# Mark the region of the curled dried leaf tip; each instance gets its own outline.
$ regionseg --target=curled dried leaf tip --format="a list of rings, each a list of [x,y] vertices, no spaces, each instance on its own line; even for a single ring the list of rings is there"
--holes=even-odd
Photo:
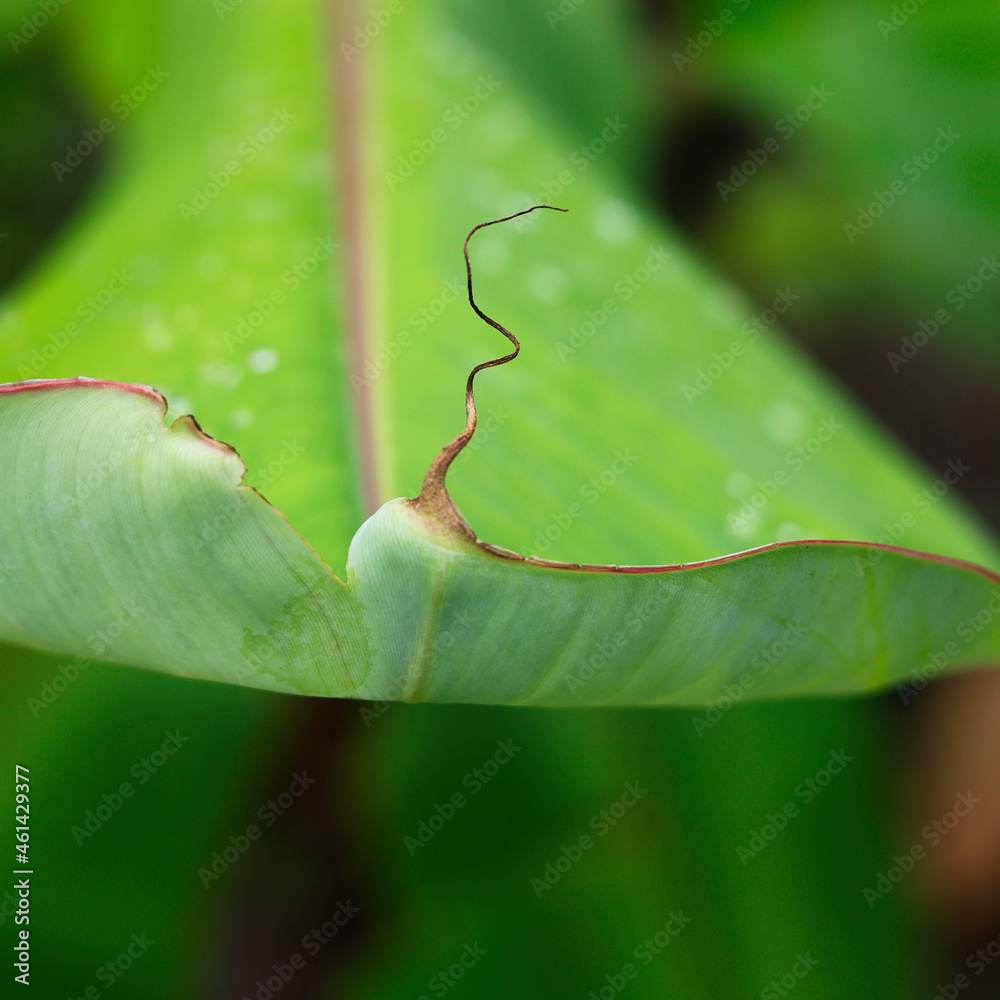
[[[513,360],[519,353],[520,345],[514,334],[482,311],[476,303],[473,295],[472,272],[467,245],[474,233],[485,227],[509,221],[540,209],[548,209],[563,212],[567,210],[548,205],[537,205],[505,217],[478,224],[469,233],[462,245],[466,268],[469,301],[472,308],[481,319],[505,336],[513,346],[514,350],[505,356],[477,364],[469,374],[466,387],[466,428],[442,449],[427,471],[418,497],[410,502],[414,509],[432,517],[447,529],[458,533],[476,542],[475,532],[454,505],[446,489],[445,479],[449,466],[473,436],[476,427],[477,415],[474,394],[474,379],[479,370],[500,365]]]

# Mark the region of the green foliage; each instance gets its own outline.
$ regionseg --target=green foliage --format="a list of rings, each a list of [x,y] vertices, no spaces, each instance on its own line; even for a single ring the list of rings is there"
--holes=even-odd
[[[238,449],[256,485],[339,573],[365,509],[358,470],[373,467],[378,501],[415,494],[430,459],[461,425],[461,387],[471,366],[494,353],[494,334],[476,323],[447,283],[462,283],[460,239],[474,223],[527,206],[618,113],[631,126],[629,111],[551,96],[547,66],[572,66],[591,94],[631,73],[624,45],[573,61],[570,38],[595,37],[590,4],[536,45],[535,72],[515,71],[509,36],[466,7],[405,7],[364,50],[361,130],[350,150],[362,156],[362,250],[343,232],[344,199],[335,199],[346,151],[329,99],[328,24],[313,4],[267,5],[245,1],[222,17],[207,3],[66,5],[41,44],[57,46],[97,120],[155,64],[171,74],[116,134],[103,183],[0,315],[0,378],[93,376],[157,386],[174,406]],[[892,778],[882,706],[847,702],[761,705],[725,713],[700,735],[686,711],[557,713],[453,706],[375,706],[350,736],[350,807],[341,814],[364,878],[365,946],[342,952],[331,995],[415,996],[476,937],[489,953],[462,988],[483,997],[594,991],[678,908],[694,920],[628,989],[633,996],[753,996],[811,949],[821,958],[796,995],[909,997],[926,984],[908,885],[869,909],[861,895],[903,842],[886,819]],[[773,330],[748,326],[756,310],[709,274],[617,172],[615,143],[563,187],[568,216],[484,237],[475,251],[480,301],[524,340],[518,364],[482,380],[480,445],[455,466],[452,494],[481,537],[519,551],[574,561],[635,564],[692,561],[783,538],[875,539],[901,531],[900,544],[997,567],[996,547],[951,496],[920,501],[946,471],[919,469]],[[1,704],[4,760],[28,760],[57,787],[40,815],[36,845],[52,866],[35,903],[54,918],[39,935],[38,981],[46,994],[79,995],[133,934],[148,930],[158,943],[115,990],[143,998],[207,993],[229,908],[269,910],[252,853],[208,891],[196,872],[277,788],[272,761],[293,705],[273,695],[90,664],[63,687],[67,660],[5,646],[7,697]],[[80,848],[68,832],[159,740],[176,727],[193,735],[170,768]],[[375,421],[370,453],[358,447],[343,274],[348,258],[366,264],[359,364],[400,353],[363,388]],[[413,858],[403,841],[506,739],[525,749]],[[744,866],[735,851],[841,748],[856,760],[760,855]],[[651,792],[541,900],[530,885],[634,780]],[[637,461],[593,504],[580,492],[630,448]],[[440,127],[447,137],[401,185],[385,177]],[[222,191],[186,219],[182,211],[235,159],[239,166]],[[447,112],[472,97],[482,77],[500,82],[455,129]],[[258,304],[276,290],[290,294],[243,339]],[[739,517],[760,483],[780,486],[751,517]],[[512,27],[548,32],[541,5]],[[294,117],[264,144],[260,133],[285,108]],[[260,955],[246,985],[288,954]],[[572,503],[585,510],[561,536],[555,530]],[[921,593],[921,607],[946,616],[940,595]],[[622,90],[637,125],[652,112]],[[311,273],[293,291],[283,276],[307,265]],[[824,420],[842,428],[816,451]]]
[[[790,543],[700,564],[643,571],[572,567],[490,551],[406,500],[390,501],[365,523],[351,544],[346,585],[335,577],[275,508],[242,482],[246,470],[232,449],[205,436],[189,416],[164,427],[165,401],[151,390],[81,379],[0,386],[0,538],[5,564],[0,640],[272,690],[354,698],[554,705],[698,704],[766,697],[867,691],[907,679],[914,663],[926,658],[917,680],[990,660],[1000,652],[1000,635],[992,624],[1000,605],[1000,578],[967,564],[857,543]],[[627,460],[613,465],[615,479],[628,473]],[[561,530],[573,525],[569,512],[557,523]]]

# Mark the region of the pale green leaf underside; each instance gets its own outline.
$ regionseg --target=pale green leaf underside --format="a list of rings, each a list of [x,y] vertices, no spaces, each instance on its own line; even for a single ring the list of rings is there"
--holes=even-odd
[[[497,555],[445,532],[402,500],[391,500],[361,527],[349,550],[346,584],[337,578],[272,505],[243,484],[244,466],[234,451],[203,434],[189,417],[165,427],[163,397],[144,387],[77,380],[0,387],[0,640],[195,677],[314,695],[402,700],[553,705],[705,704],[721,697],[753,698],[864,692],[905,681],[930,662],[932,673],[984,664],[1000,656],[1000,578],[968,564],[857,543],[811,542],[774,546],[706,563],[646,570],[566,569]]]

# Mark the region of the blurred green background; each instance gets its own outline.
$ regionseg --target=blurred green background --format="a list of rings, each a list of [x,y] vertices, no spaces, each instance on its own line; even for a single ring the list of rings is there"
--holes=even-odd
[[[0,362],[12,381],[27,357],[23,332],[49,285],[93,289],[147,231],[159,234],[136,264],[138,285],[157,289],[140,308],[109,307],[107,353],[232,327],[271,286],[197,291],[198,275],[226,266],[217,247],[263,268],[276,255],[290,265],[354,210],[379,216],[380,245],[399,261],[402,287],[383,287],[386,342],[439,290],[417,281],[430,242],[454,265],[469,220],[467,206],[437,218],[420,199],[473,187],[501,214],[513,191],[567,204],[593,181],[628,198],[761,311],[785,288],[798,298],[778,324],[932,470],[960,457],[972,468],[958,488],[981,522],[1000,527],[1000,282],[968,283],[1000,249],[1000,96],[995,14],[980,5],[765,3],[441,2],[360,7],[230,0],[154,3],[6,0],[0,12],[0,289]],[[996,797],[976,742],[952,768],[942,751],[936,773],[921,754],[971,731],[968,702],[997,705],[994,688],[930,692],[905,712],[897,695],[859,702],[777,704],[736,709],[700,737],[683,711],[578,712],[313,702],[92,663],[67,682],[64,659],[5,648],[0,730],[5,768],[27,762],[33,771],[33,989],[42,997],[232,997],[607,996],[636,949],[681,910],[692,921],[623,988],[632,997],[925,997],[966,969],[966,956],[997,937]],[[359,207],[342,160],[354,154],[372,189],[439,119],[453,89],[498,73],[507,102],[526,108],[544,174],[524,162],[472,172],[447,143],[434,152],[436,173]],[[367,503],[353,483],[354,440],[321,436],[351,405],[345,394],[315,407],[313,449],[336,456],[329,468],[302,464],[266,492],[337,568]],[[266,407],[272,424],[294,419],[302,387],[344,377],[343,357],[282,356],[301,373],[277,394],[243,383],[238,409],[200,396],[185,351],[164,348],[148,375],[178,408],[214,417],[210,431],[230,440]],[[984,798],[978,848],[935,869],[957,873],[948,892],[921,872],[870,908],[861,893],[916,841],[924,824],[973,783]],[[176,206],[256,123],[288,104],[297,116],[285,150],[261,155],[255,186],[187,223]],[[841,749],[854,760],[748,864],[736,853]],[[199,873],[304,771],[317,780],[207,888]],[[541,898],[531,887],[633,782],[649,789]],[[405,844],[495,751],[499,739],[522,748],[419,849]],[[413,492],[430,455],[391,435],[396,453],[379,458],[391,496]],[[335,282],[315,283],[287,321],[324,329],[346,308]],[[483,536],[507,545],[535,536],[520,510],[497,513],[483,503],[471,519]],[[126,780],[137,789],[94,835],[76,844],[71,828]],[[132,769],[177,729],[189,740],[142,786]],[[1000,966],[989,964],[962,989],[963,998],[998,995]],[[320,945],[303,940],[349,902],[360,911]],[[246,431],[238,445],[251,471],[267,458],[265,431]],[[360,150],[339,145],[345,105],[361,108]],[[109,970],[136,935],[153,941],[119,976]],[[948,318],[911,359],[904,347],[942,309]],[[412,392],[392,404],[418,423],[424,403]],[[306,961],[287,981],[267,982],[298,953]],[[486,953],[458,975],[446,971],[478,945]],[[105,121],[113,125],[89,154],[79,144]],[[549,225],[545,260],[559,256],[559,227]],[[350,105],[356,72],[370,74],[358,104]],[[84,246],[102,268],[78,276]],[[353,496],[336,508],[309,497]],[[608,119],[625,125],[601,145]],[[115,374],[50,368],[46,375]],[[250,241],[234,220],[258,225]],[[231,377],[222,362],[207,381]]]

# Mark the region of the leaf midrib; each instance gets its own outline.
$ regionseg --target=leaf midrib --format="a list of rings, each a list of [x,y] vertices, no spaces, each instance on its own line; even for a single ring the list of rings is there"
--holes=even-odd
[[[347,59],[340,47],[342,43],[351,44],[353,31],[363,20],[358,0],[331,1],[329,9],[331,28],[330,60],[334,63],[329,79],[333,90],[331,104],[332,128],[340,158],[339,180],[332,202],[341,222],[344,265],[339,274],[343,283],[344,319],[352,387],[355,441],[362,506],[369,517],[378,508],[381,495],[375,451],[374,406],[371,384],[364,376],[364,366],[373,338],[373,328],[368,247],[371,226],[364,168],[364,109],[365,75],[361,68],[363,60],[355,55]]]

